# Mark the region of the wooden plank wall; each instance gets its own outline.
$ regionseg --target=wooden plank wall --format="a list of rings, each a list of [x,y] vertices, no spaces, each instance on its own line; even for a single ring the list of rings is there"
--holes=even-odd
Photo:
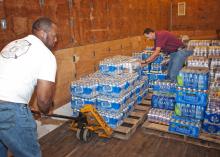
[[[169,8],[168,8],[170,0],[140,0],[136,1],[132,0],[30,0],[0,0],[0,18],[7,18],[8,28],[3,33],[1,29],[0,32],[1,36],[0,49],[11,40],[23,37],[31,32],[31,26],[33,21],[40,16],[47,16],[54,20],[57,24],[59,29],[58,37],[59,41],[55,49],[55,50],[95,43],[125,38],[133,36],[142,35],[144,28],[148,26],[158,29],[168,29]]]
[[[204,0],[176,0],[172,0],[173,9],[172,16],[173,26],[172,24],[173,31],[177,34],[188,34],[191,38],[196,39],[204,39],[215,38],[217,37],[216,30],[220,30],[220,19],[219,21],[220,11],[219,7],[220,5],[220,0],[214,0],[210,1]],[[179,16],[177,15],[178,9],[178,2],[183,2],[185,1],[186,3],[186,15],[184,16]]]

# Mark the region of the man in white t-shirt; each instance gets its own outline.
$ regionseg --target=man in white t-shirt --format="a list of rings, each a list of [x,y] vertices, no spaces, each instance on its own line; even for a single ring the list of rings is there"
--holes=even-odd
[[[15,157],[41,157],[40,147],[37,139],[36,124],[33,118],[30,110],[27,104],[28,104],[30,100],[35,87],[36,85],[37,97],[37,102],[39,110],[44,114],[48,113],[52,105],[55,85],[55,78],[57,65],[55,57],[51,51],[57,41],[57,28],[56,24],[46,17],[41,17],[34,22],[32,28],[32,34],[20,39],[13,41],[3,48],[0,54],[0,157],[7,157],[7,151],[10,150]]]

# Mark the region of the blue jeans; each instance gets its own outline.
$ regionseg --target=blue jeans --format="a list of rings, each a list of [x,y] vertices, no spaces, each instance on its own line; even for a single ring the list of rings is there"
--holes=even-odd
[[[192,55],[193,51],[183,49],[181,50],[177,50],[179,51],[170,54],[170,60],[168,66],[168,79],[169,79],[173,82],[177,82],[177,76],[179,72],[182,68],[188,56]]]
[[[31,112],[29,108],[26,104],[11,103],[7,102],[1,103],[0,101],[0,157],[7,157],[7,150],[9,149],[15,157],[41,157],[41,152],[37,137],[37,130],[36,123],[33,118]]]

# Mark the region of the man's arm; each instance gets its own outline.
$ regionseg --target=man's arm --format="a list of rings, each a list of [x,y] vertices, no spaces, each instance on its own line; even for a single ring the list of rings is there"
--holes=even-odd
[[[52,106],[53,104],[53,98],[54,94],[55,84],[54,82],[46,81],[47,80],[42,80],[38,79],[37,82],[37,102],[40,112],[45,113],[43,114],[47,114]]]
[[[160,47],[156,47],[156,49],[155,50],[147,60],[145,60],[146,65],[147,64],[152,62],[159,56],[161,48]]]

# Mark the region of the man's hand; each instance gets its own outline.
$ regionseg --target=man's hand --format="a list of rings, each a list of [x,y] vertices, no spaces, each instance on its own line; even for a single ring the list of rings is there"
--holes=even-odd
[[[147,65],[148,63],[146,60],[145,61],[141,61],[141,66],[143,67]]]

